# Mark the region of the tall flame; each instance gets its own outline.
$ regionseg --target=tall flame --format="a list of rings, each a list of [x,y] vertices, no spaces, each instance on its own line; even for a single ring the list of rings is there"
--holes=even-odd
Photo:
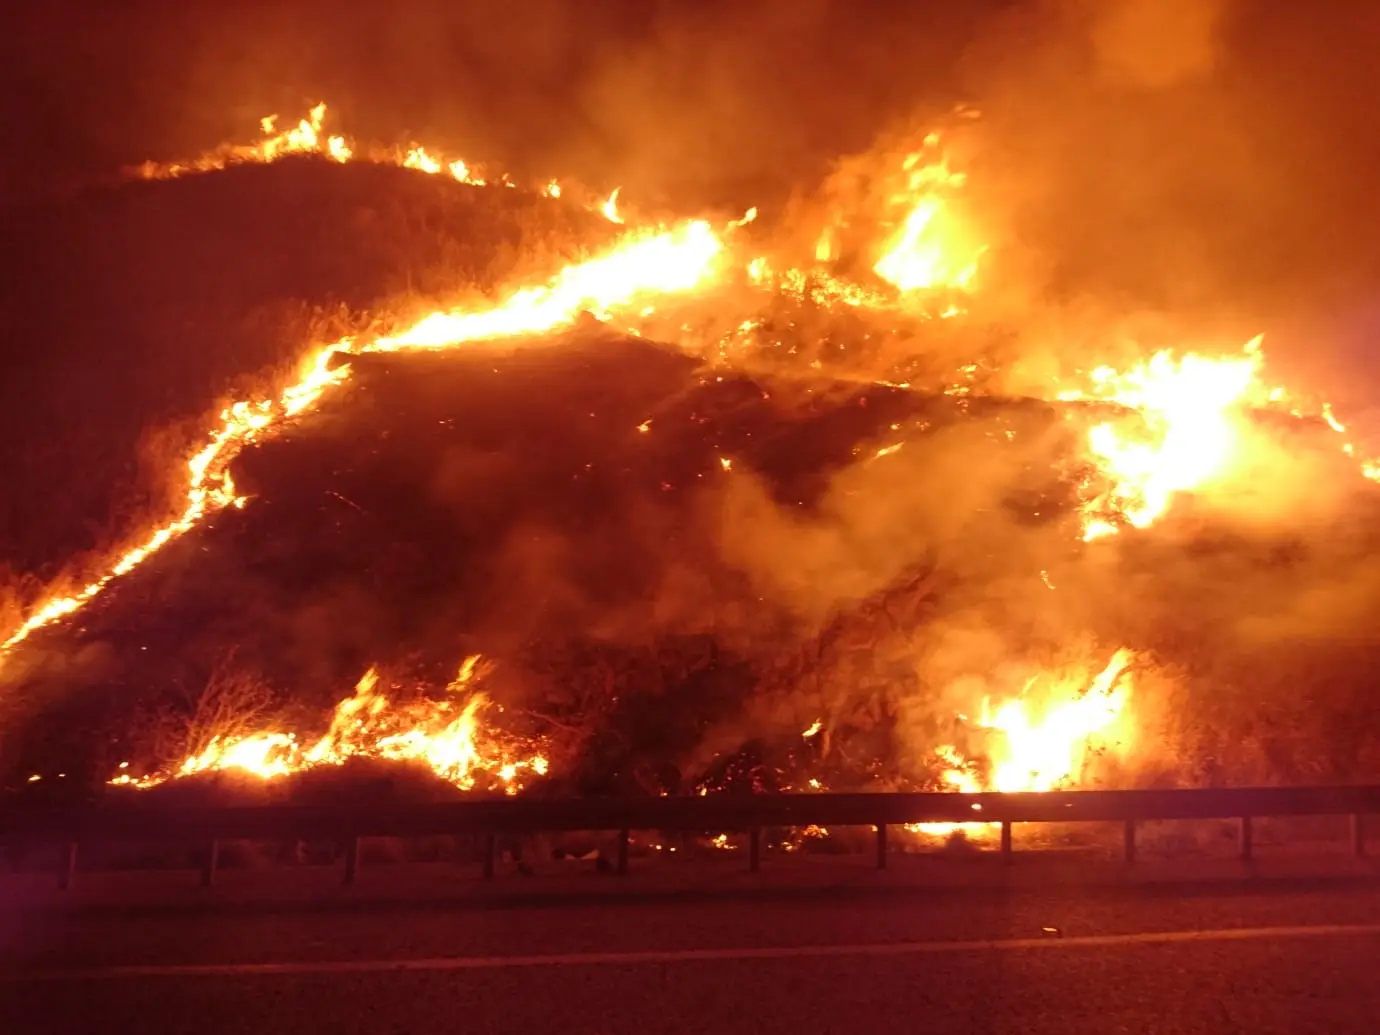
[[[891,206],[905,211],[899,226],[873,267],[875,272],[903,292],[940,289],[970,289],[984,248],[969,238],[969,232],[953,210],[952,198],[966,184],[966,174],[951,170],[947,158],[939,152],[940,138],[937,133],[928,134],[921,149],[908,155],[904,161],[905,187],[890,199]],[[822,237],[816,253],[828,257],[833,245]]]
[[[1098,744],[1126,748],[1130,729],[1126,707],[1132,693],[1130,668],[1136,658],[1132,651],[1120,647],[1089,683],[1048,674],[1032,679],[1018,695],[994,705],[985,699],[977,728],[983,735],[984,750],[980,758],[967,755],[954,744],[941,745],[932,752],[942,767],[941,780],[950,789],[970,793],[982,791],[1015,792],[1047,791],[1079,782],[1086,761]],[[927,833],[948,833],[955,824],[924,824],[917,828]]]
[[[1105,366],[1093,371],[1093,397],[1127,409],[1131,415],[1121,420],[1100,422],[1089,431],[1088,449],[1110,486],[1090,504],[1083,538],[1090,540],[1115,532],[1113,516],[1137,528],[1144,528],[1166,513],[1174,494],[1198,489],[1229,468],[1238,448],[1242,411],[1257,383],[1262,361],[1259,337],[1248,343],[1240,357],[1213,359],[1191,354],[1177,358],[1165,350],[1123,374]]]

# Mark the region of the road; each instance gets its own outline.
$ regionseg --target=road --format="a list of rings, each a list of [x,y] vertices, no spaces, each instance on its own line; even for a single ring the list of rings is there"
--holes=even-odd
[[[762,1033],[1081,1033],[1372,1032],[1380,1000],[1372,962],[1380,945],[1380,885],[1295,882],[1086,889],[806,889],[595,900],[337,902],[327,909],[283,902],[172,908],[10,909],[0,914],[0,1015],[5,1033],[50,1032],[282,1033],[531,1032],[652,1035]]]

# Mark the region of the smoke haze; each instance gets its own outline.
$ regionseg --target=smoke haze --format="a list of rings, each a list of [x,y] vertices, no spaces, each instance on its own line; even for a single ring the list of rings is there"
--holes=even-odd
[[[843,155],[866,151],[880,135],[931,123],[966,101],[982,114],[953,133],[971,177],[964,202],[992,249],[979,281],[982,318],[1004,329],[1002,390],[1019,397],[1091,361],[1120,363],[1159,348],[1230,350],[1261,331],[1277,379],[1326,391],[1347,414],[1371,407],[1380,251],[1373,232],[1380,132],[1368,95],[1380,17],[1361,4],[1320,8],[1250,1],[1034,0],[1024,3],[607,3],[537,0],[508,4],[275,5],[254,13],[148,2],[113,9],[67,1],[22,11],[4,67],[18,141],[0,168],[9,195],[238,137],[268,110],[291,114],[324,97],[352,135],[386,141],[415,138],[540,175],[569,175],[677,207],[795,198],[807,223],[810,194]],[[767,626],[817,638],[899,582],[919,586],[910,622],[873,615],[857,640],[910,681],[901,725],[921,726],[1001,687],[1019,686],[1037,661],[1090,661],[1106,643],[1131,642],[1214,676],[1252,666],[1302,672],[1315,662],[1299,645],[1370,647],[1363,615],[1380,579],[1321,449],[1288,447],[1262,429],[1237,480],[1152,541],[1084,549],[1072,533],[1067,501],[1031,471],[1046,471],[1078,427],[1014,406],[945,423],[919,418],[900,431],[901,451],[876,458],[885,421],[855,437],[856,455],[809,501],[747,465],[692,497],[689,518],[628,491],[612,521],[575,507],[576,531],[534,501],[497,543],[479,534],[528,485],[585,475],[533,459],[540,445],[449,451],[420,477],[444,541],[491,548],[483,569],[485,616],[455,570],[427,585],[444,606],[402,614],[424,559],[400,533],[368,572],[387,593],[318,583],[265,609],[273,590],[220,557],[225,584],[301,652],[281,664],[322,683],[412,627],[419,641],[477,627],[519,641],[573,628],[629,644],[669,631],[760,644]],[[535,423],[517,433],[588,449],[590,464],[613,447]],[[906,348],[964,355],[972,338],[908,340]],[[819,704],[862,693],[852,676],[819,693]],[[622,564],[637,576],[611,588],[600,573]],[[616,426],[627,435],[646,414],[632,406]],[[630,441],[616,440],[623,469],[637,469]],[[296,531],[311,540],[316,511]]]

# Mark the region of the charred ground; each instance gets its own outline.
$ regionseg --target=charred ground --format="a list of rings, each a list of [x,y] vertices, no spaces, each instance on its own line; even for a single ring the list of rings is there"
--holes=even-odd
[[[179,750],[166,736],[229,652],[271,690],[275,717],[310,728],[372,663],[413,692],[443,684],[460,656],[478,651],[500,662],[490,690],[513,720],[561,740],[560,786],[586,792],[785,785],[809,770],[838,787],[925,773],[914,757],[946,737],[944,685],[980,657],[1058,659],[1088,644],[1132,642],[1178,673],[1150,713],[1170,749],[1137,779],[1306,779],[1375,771],[1380,715],[1357,681],[1377,656],[1373,637],[1346,607],[1370,586],[1368,509],[1336,508],[1255,526],[1208,510],[1092,551],[1078,544],[1070,510],[1082,473],[1068,459],[1077,412],[1029,400],[949,396],[830,379],[810,370],[720,370],[653,342],[615,337],[594,322],[547,340],[428,356],[358,357],[349,389],[235,465],[236,483],[255,500],[177,543],[71,623],[35,636],[7,673],[3,775],[66,771],[73,786],[98,786],[123,759],[162,763]],[[34,259],[3,302],[12,342],[25,342],[6,381],[6,537],[20,571],[43,574],[74,551],[107,545],[160,497],[163,477],[216,399],[322,341],[404,306],[492,287],[609,232],[596,217],[516,190],[477,189],[397,169],[302,160],[95,193],[76,206],[6,213]],[[799,731],[823,717],[829,734],[805,751]]]
[[[144,513],[165,501],[169,472],[205,431],[210,412],[235,389],[261,385],[270,371],[298,361],[309,342],[333,340],[379,317],[468,292],[485,292],[530,268],[544,277],[580,244],[596,243],[607,224],[586,212],[520,190],[487,191],[385,165],[329,163],[304,157],[268,166],[240,165],[214,175],[153,182],[130,181],[56,202],[0,209],[0,229],[17,259],[0,288],[4,376],[0,380],[0,483],[6,487],[0,535],[13,570],[47,580],[83,551],[108,549]]]

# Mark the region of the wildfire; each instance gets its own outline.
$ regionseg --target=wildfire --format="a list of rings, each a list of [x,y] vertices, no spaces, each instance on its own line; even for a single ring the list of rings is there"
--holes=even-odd
[[[313,743],[302,744],[294,733],[267,731],[227,738],[216,737],[173,769],[140,778],[122,772],[109,783],[146,789],[171,780],[206,772],[234,770],[269,779],[320,767],[341,765],[353,757],[423,763],[441,778],[465,790],[473,788],[480,773],[490,774],[511,794],[520,789],[524,776],[547,772],[546,757],[515,741],[507,741],[483,729],[478,719],[490,703],[485,695],[472,689],[480,674],[478,655],[464,660],[444,699],[397,706],[378,690],[378,672],[371,668],[357,683],[354,693],[337,704],[328,731]]]
[[[323,102],[313,107],[304,118],[287,130],[278,131],[278,115],[267,116],[260,120],[261,140],[248,144],[224,144],[196,159],[163,163],[145,162],[135,170],[138,176],[148,179],[166,179],[196,173],[216,171],[235,164],[266,164],[294,155],[317,155],[342,163],[358,159],[381,164],[392,164],[432,175],[446,175],[459,182],[477,186],[492,184],[511,188],[517,185],[504,173],[493,179],[463,159],[442,157],[432,150],[417,144],[398,149],[362,148],[342,135],[328,134],[323,131],[328,106]],[[554,179],[540,186],[540,193],[558,199],[562,194],[561,185]]]
[[[1105,366],[1091,371],[1091,389],[1059,392],[1061,401],[1094,401],[1118,408],[1119,415],[1091,426],[1086,439],[1087,458],[1097,470],[1098,488],[1082,506],[1084,541],[1091,541],[1115,534],[1123,527],[1146,528],[1166,514],[1176,496],[1205,489],[1240,467],[1246,445],[1247,425],[1255,411],[1279,405],[1287,396],[1282,388],[1266,386],[1261,377],[1264,361],[1261,336],[1255,337],[1235,356],[1211,357],[1190,353],[1177,356],[1166,349],[1124,372]],[[1343,454],[1358,460],[1359,473],[1374,481],[1378,469],[1372,460],[1357,458],[1355,446],[1348,438],[1338,446]],[[1341,436],[1347,431],[1324,403],[1318,417]],[[1295,418],[1305,418],[1303,411],[1293,409]]]
[[[604,254],[567,266],[546,282],[513,291],[491,306],[434,311],[397,333],[365,341],[348,338],[316,348],[305,357],[296,380],[263,398],[236,400],[224,408],[206,443],[188,461],[182,512],[140,538],[88,584],[39,603],[0,644],[0,663],[34,632],[72,615],[173,541],[227,508],[246,506],[229,470],[242,451],[311,409],[351,377],[351,356],[453,348],[469,343],[541,334],[570,325],[583,313],[632,328],[666,296],[708,291],[729,265],[725,236],[757,218],[756,208],[724,227],[693,219],[670,228],[631,229]],[[1093,470],[1081,508],[1081,537],[1087,542],[1155,524],[1182,494],[1202,491],[1237,465],[1250,409],[1284,397],[1261,382],[1264,359],[1259,337],[1231,357],[1162,351],[1129,369],[1095,368],[1085,386],[1056,394],[1057,401],[1092,403],[1110,411],[1085,434],[1083,458]],[[967,175],[954,168],[938,134],[931,134],[893,170],[881,209],[867,224],[877,234],[865,251],[880,282],[858,283],[825,266],[847,254],[852,223],[839,217],[814,240],[813,261],[776,271],[764,256],[740,263],[734,273],[758,288],[830,310],[895,314],[915,294],[940,293],[934,316],[958,316],[975,286],[987,248],[963,218],[960,201]],[[121,773],[113,782],[145,787],[198,772],[235,769],[270,778],[359,757],[420,761],[459,787],[472,787],[478,773],[488,773],[513,790],[523,774],[545,772],[545,758],[517,751],[479,726],[488,699],[472,689],[476,659],[469,659],[442,701],[398,705],[380,692],[372,669],[336,708],[328,732],[309,744],[282,730],[212,740],[170,771],[139,779]],[[1126,740],[1133,654],[1124,648],[1092,679],[1043,676],[998,705],[986,700],[972,732],[983,749],[971,755],[950,744],[936,748],[944,785],[956,790],[1036,791],[1075,783],[1097,745]],[[326,106],[321,104],[283,131],[272,115],[261,123],[262,139],[251,145],[225,145],[192,162],[143,165],[140,175],[158,179],[308,153],[337,161],[382,161],[475,186],[514,187],[513,182],[418,145],[390,152],[360,150],[344,137],[325,133]],[[614,224],[627,226],[617,190],[591,205]],[[750,314],[734,313],[739,333],[749,334],[762,324]],[[538,189],[552,199],[570,193],[552,179]],[[1380,479],[1380,464],[1357,459],[1365,476]],[[1325,407],[1322,418],[1343,437],[1345,426]],[[823,730],[818,719],[800,734],[807,741]],[[878,448],[875,459],[900,451],[898,443]],[[720,467],[732,471],[732,458],[723,455]],[[1349,437],[1341,451],[1357,455]]]
[[[956,790],[975,792],[981,790],[1007,792],[1051,790],[1077,779],[1096,742],[1124,744],[1130,731],[1127,723],[1122,722],[1131,692],[1130,668],[1136,656],[1122,647],[1088,684],[1074,678],[1046,675],[1030,680],[1020,695],[998,704],[993,712],[991,700],[983,700],[978,729],[983,732],[988,773],[984,774],[953,745],[940,746],[934,753],[945,766],[941,779]]]
[[[930,133],[921,148],[904,158],[905,188],[888,199],[892,209],[906,212],[873,269],[875,273],[904,292],[945,288],[965,290],[971,288],[984,247],[968,239],[968,231],[953,209],[952,198],[966,183],[966,174],[951,170],[947,159],[940,151],[940,134]],[[817,254],[833,251],[822,239]]]
[[[151,179],[170,178],[190,173],[215,171],[236,163],[269,163],[290,155],[318,154],[343,163],[355,157],[353,149],[342,136],[324,134],[322,129],[327,108],[323,101],[314,107],[297,124],[283,131],[277,129],[278,115],[269,115],[260,120],[262,139],[256,143],[241,145],[225,144],[193,161],[164,163],[146,162],[137,169],[139,176]]]
[[[444,349],[468,343],[547,332],[571,323],[584,311],[606,321],[648,295],[689,291],[708,278],[724,245],[707,222],[693,221],[666,231],[634,232],[606,254],[565,268],[549,284],[521,289],[491,308],[432,313],[401,333],[364,344],[347,338],[319,349],[305,360],[301,377],[273,398],[237,401],[226,407],[208,443],[189,459],[186,501],[183,512],[119,556],[105,573],[76,591],[43,601],[0,645],[0,662],[34,632],[78,611],[117,579],[130,573],[163,547],[227,506],[243,507],[247,499],[236,492],[229,467],[242,450],[290,419],[314,407],[325,392],[345,382],[352,372],[346,360],[350,355],[418,349]]]

